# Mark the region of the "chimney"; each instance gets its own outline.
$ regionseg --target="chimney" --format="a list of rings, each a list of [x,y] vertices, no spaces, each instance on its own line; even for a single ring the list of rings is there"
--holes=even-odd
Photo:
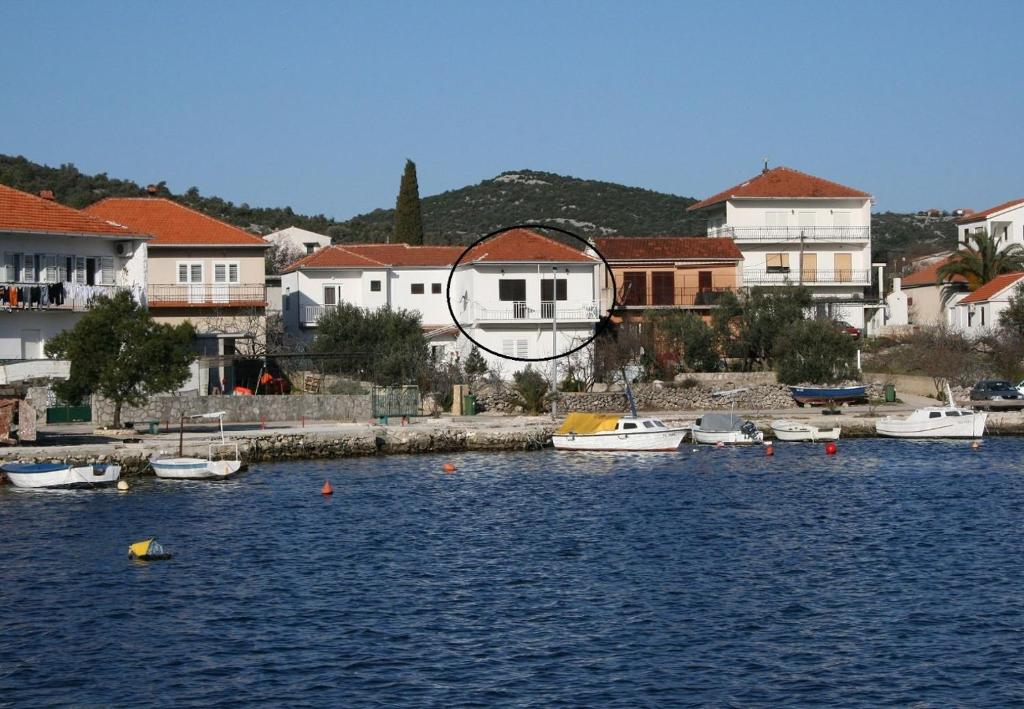
[[[55,201],[53,190],[46,190],[41,190],[39,193],[39,197],[43,199],[51,201]]]
[[[156,185],[151,184],[146,187],[147,193],[151,196],[155,196],[159,190]]]

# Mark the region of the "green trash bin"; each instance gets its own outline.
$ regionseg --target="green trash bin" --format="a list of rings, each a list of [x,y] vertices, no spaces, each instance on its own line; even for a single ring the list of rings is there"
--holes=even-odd
[[[896,390],[894,384],[887,384],[884,388],[884,399],[886,403],[894,403],[896,400]]]
[[[476,415],[476,397],[472,394],[466,394],[463,398],[463,415],[470,416]]]

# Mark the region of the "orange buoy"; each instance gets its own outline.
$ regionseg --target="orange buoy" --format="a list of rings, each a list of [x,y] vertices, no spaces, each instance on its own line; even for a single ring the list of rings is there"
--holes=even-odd
[[[322,486],[321,491],[322,495],[328,496],[333,494],[333,489],[329,481],[325,481],[324,485]]]
[[[715,445],[716,448],[723,448],[725,447],[725,443],[722,441],[718,441]]]
[[[774,446],[771,442],[765,443],[765,456],[770,457],[774,455]]]
[[[835,455],[838,449],[836,443],[830,441],[830,442],[826,443],[825,448],[825,453],[828,455]]]
[[[442,467],[445,473],[450,473],[455,472],[457,468],[454,464],[450,463],[445,463]]]
[[[979,441],[975,440],[971,442],[971,447],[974,451],[975,450],[979,449],[981,447],[981,443]]]

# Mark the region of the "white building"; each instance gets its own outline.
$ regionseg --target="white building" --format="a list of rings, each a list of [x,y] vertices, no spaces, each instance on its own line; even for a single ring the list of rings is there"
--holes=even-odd
[[[866,299],[864,290],[872,284],[871,241],[871,196],[867,193],[785,167],[765,168],[759,175],[692,205],[688,210],[706,213],[708,237],[731,237],[743,254],[742,286],[807,285],[817,301],[816,316],[844,320],[862,329],[880,325],[884,308],[877,298]]]
[[[307,338],[314,336],[320,314],[343,302],[369,308],[388,307],[418,312],[435,357],[465,357],[475,341],[490,365],[507,375],[524,368],[528,363],[508,358],[536,359],[567,351],[589,340],[601,315],[599,303],[599,260],[530,230],[515,229],[489,239],[465,253],[462,247],[391,244],[329,246],[291,265],[282,276],[284,324],[288,333]],[[472,341],[453,323],[452,312]],[[451,311],[447,295],[450,275]]]
[[[330,237],[292,226],[268,234],[263,237],[267,242],[277,245],[287,244],[293,250],[303,254],[311,254],[315,251],[331,244]]]
[[[121,288],[131,289],[140,301],[144,301],[147,278],[146,243],[149,237],[57,203],[51,198],[32,195],[0,185],[0,324],[0,360],[43,360],[45,343],[60,332],[73,327],[89,307],[89,299],[98,294],[111,294]]]
[[[1024,245],[1024,199],[1016,199],[988,209],[965,216],[957,220],[958,238],[960,248],[967,244],[969,235],[974,232],[986,232],[998,240],[1000,250],[1010,244]]]
[[[1024,273],[1017,272],[1000,275],[965,296],[949,308],[949,324],[953,328],[975,338],[999,327],[999,316],[1008,307],[1010,298],[1014,295],[1016,288],[1024,279]]]

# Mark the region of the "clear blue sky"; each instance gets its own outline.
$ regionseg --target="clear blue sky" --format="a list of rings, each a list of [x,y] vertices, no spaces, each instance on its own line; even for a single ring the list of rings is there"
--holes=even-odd
[[[600,2],[75,2],[5,2],[0,3],[0,151],[53,165],[71,161],[82,170],[148,182],[165,179],[176,192],[195,185],[204,193],[261,206],[282,206],[344,218],[393,203],[406,156],[417,162],[422,196],[476,183],[506,170],[529,168],[627,184],[688,196],[706,196],[757,173],[762,157],[872,192],[878,210],[983,207],[1024,195],[1024,75],[1021,71],[1024,2]]]

